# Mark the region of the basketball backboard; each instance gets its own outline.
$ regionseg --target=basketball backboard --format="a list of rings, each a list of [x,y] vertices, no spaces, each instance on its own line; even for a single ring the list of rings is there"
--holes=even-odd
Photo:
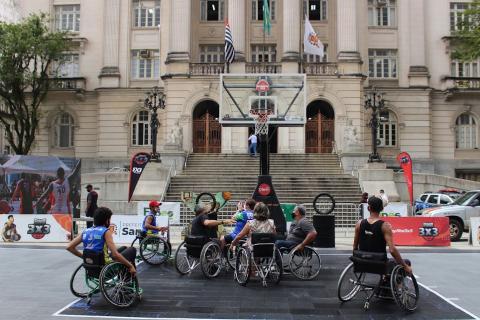
[[[219,122],[224,126],[255,126],[255,120],[251,113],[266,111],[270,114],[268,123],[273,125],[284,126],[303,126],[306,122],[306,76],[303,74],[222,74],[220,78],[220,107]]]

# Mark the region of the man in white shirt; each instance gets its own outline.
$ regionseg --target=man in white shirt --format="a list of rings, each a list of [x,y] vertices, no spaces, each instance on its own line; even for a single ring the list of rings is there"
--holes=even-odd
[[[381,199],[383,203],[383,206],[384,208],[388,205],[389,201],[388,197],[383,189],[382,189],[379,191],[380,195],[379,193],[380,199]]]
[[[249,150],[250,156],[256,156],[257,142],[257,136],[254,134],[252,134],[248,139],[250,143]]]

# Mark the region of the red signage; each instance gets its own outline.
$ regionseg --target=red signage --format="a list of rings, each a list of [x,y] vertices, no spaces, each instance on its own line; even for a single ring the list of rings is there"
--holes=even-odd
[[[258,193],[262,196],[266,196],[270,194],[271,192],[271,188],[269,184],[263,183],[264,184],[260,184],[258,188]]]
[[[409,154],[405,152],[401,152],[397,157],[397,160],[403,170],[410,198],[410,203],[413,207],[414,202],[413,195],[413,175],[412,164],[412,160]]]
[[[270,89],[270,85],[267,80],[263,79],[260,79],[256,84],[256,91],[260,93],[264,93],[269,91]]]
[[[404,246],[450,246],[450,238],[449,219],[446,217],[382,217],[381,219],[391,224],[392,228],[394,243],[395,245]]]

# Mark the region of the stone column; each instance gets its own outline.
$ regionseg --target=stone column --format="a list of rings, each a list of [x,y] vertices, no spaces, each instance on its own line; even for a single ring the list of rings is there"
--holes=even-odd
[[[171,0],[171,4],[169,45],[169,52],[167,58],[167,63],[178,62],[188,63],[190,56],[190,46],[191,24],[191,0]]]
[[[120,83],[119,58],[119,48],[120,26],[120,0],[105,0],[104,5],[104,11],[105,15],[104,26],[103,53],[103,67],[99,75],[101,87],[119,87]]]
[[[343,74],[357,74],[361,73],[361,57],[359,52],[358,39],[358,23],[356,5],[357,7],[357,0],[337,0],[337,40],[338,56],[339,72]]]
[[[282,62],[293,62],[298,63],[300,55],[301,50],[300,45],[300,37],[301,25],[302,21],[300,17],[301,13],[301,5],[302,1],[299,2],[295,1],[283,1],[283,51]]]
[[[245,73],[245,69],[246,41],[246,0],[228,0],[228,21],[231,29],[235,51],[235,60],[230,66],[230,73]]]
[[[409,72],[409,83],[410,87],[429,87],[429,72],[426,64],[425,31],[425,5],[424,0],[410,0],[409,13],[410,39],[409,50],[410,65]]]

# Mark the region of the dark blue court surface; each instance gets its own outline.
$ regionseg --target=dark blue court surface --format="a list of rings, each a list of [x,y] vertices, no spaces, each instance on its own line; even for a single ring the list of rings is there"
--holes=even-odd
[[[179,276],[172,265],[153,267],[142,264],[139,270],[139,282],[144,291],[142,301],[127,311],[116,309],[107,304],[100,295],[94,298],[89,306],[82,299],[63,311],[58,315],[83,316],[106,316],[151,318],[236,319],[406,319],[474,319],[470,316],[429,291],[420,287],[420,298],[418,310],[412,314],[404,314],[393,301],[383,301],[373,300],[368,311],[363,310],[363,295],[359,294],[353,301],[343,304],[339,302],[336,291],[337,283],[341,272],[348,263],[348,258],[343,255],[322,256],[323,268],[316,280],[310,281],[300,281],[287,274],[279,284],[264,288],[259,280],[251,280],[246,287],[239,286],[233,279],[233,272],[223,273],[219,278],[212,280],[205,279],[199,268],[188,276]]]

